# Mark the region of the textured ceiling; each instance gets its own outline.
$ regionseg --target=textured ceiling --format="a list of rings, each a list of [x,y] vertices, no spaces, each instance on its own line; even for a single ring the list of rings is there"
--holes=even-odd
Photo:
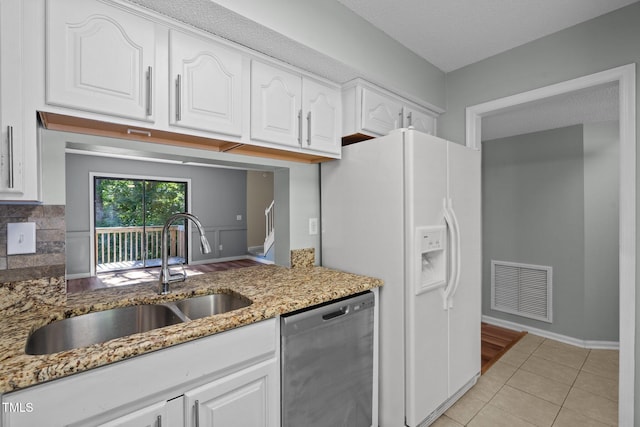
[[[448,72],[494,55],[633,3],[638,0],[403,0],[399,1],[385,0],[337,0],[402,44],[444,71]]]
[[[619,115],[618,90],[618,83],[616,82],[548,98],[542,100],[520,105],[482,118],[482,137],[483,141],[574,125],[578,124],[618,120]]]

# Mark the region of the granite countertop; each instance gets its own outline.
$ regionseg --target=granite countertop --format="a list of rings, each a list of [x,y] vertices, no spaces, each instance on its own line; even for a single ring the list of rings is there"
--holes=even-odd
[[[39,301],[25,301],[23,309],[4,314],[0,320],[0,394],[90,369],[138,355],[259,321],[381,286],[381,280],[319,267],[288,268],[270,265],[265,265],[190,276],[185,282],[172,284],[170,295],[159,295],[157,282],[149,282],[136,285],[110,288],[68,295],[64,304],[49,304]],[[235,293],[251,299],[253,303],[247,307],[221,314],[111,340],[103,343],[48,355],[34,356],[25,354],[24,349],[27,338],[31,331],[55,320],[85,313],[123,306],[164,302],[213,293]]]

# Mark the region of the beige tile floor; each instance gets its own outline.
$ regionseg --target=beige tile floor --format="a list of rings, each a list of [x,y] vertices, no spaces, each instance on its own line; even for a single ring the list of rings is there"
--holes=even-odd
[[[479,379],[477,384],[432,425],[436,427],[521,427],[565,427],[618,426],[618,350],[589,350],[528,334],[513,347]]]

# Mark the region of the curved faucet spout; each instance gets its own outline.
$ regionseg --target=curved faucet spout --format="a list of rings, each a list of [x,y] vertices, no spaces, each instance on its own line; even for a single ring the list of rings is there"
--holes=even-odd
[[[162,230],[161,242],[162,246],[162,267],[160,275],[160,293],[165,294],[169,293],[169,283],[177,281],[183,281],[187,278],[185,273],[171,274],[168,265],[168,230],[172,223],[180,219],[185,219],[189,220],[195,225],[199,232],[201,247],[201,252],[206,254],[211,252],[211,247],[205,235],[204,229],[199,219],[194,215],[187,212],[183,212],[174,214],[167,219]]]

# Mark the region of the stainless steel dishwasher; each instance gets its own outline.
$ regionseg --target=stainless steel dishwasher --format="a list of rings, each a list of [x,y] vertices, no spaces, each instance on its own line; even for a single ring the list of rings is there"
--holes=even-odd
[[[281,317],[282,411],[282,427],[370,427],[372,422],[373,352],[374,296],[371,291]]]

